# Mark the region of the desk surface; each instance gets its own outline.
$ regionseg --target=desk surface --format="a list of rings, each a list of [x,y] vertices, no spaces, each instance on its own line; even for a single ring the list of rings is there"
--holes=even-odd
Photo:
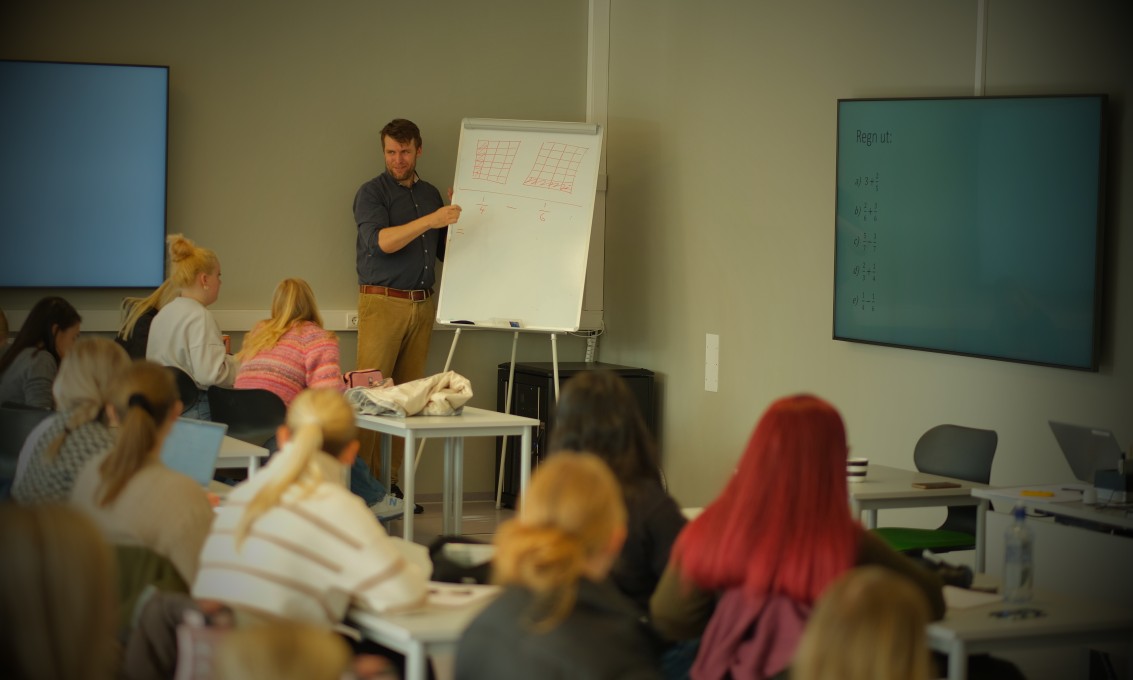
[[[356,421],[360,427],[384,433],[404,436],[409,431],[418,436],[426,436],[432,434],[449,437],[491,435],[489,431],[500,428],[513,429],[524,426],[537,426],[540,420],[521,416],[465,406],[461,414],[452,416],[413,416],[404,418],[393,416],[356,415]]]
[[[1000,648],[983,644],[1025,639],[1029,646],[1042,645],[1044,640],[1074,636],[1090,637],[1110,633],[1133,633],[1133,610],[1108,603],[1069,597],[1039,590],[1031,602],[1021,605],[1009,605],[1001,601],[960,609],[949,609],[943,620],[931,623],[928,628],[930,642],[936,651],[946,651],[951,641],[962,640],[971,647],[970,652],[979,651],[973,645],[985,650]],[[1043,612],[1043,616],[1031,618],[1000,618],[990,615],[994,612],[1034,608]],[[1121,640],[1128,643],[1127,638]]]
[[[869,464],[867,478],[860,482],[849,483],[849,492],[852,500],[856,502],[866,501],[903,500],[920,498],[927,499],[937,499],[934,504],[940,504],[939,499],[955,497],[961,498],[971,496],[973,489],[987,488],[989,486],[968,481],[882,465]],[[951,482],[959,484],[959,487],[940,489],[916,489],[911,484],[919,482]]]
[[[1125,530],[1133,530],[1133,506],[1119,507],[1100,507],[1096,505],[1087,505],[1079,501],[1052,502],[1040,497],[1025,497],[1006,499],[993,489],[977,489],[972,492],[973,496],[993,501],[1019,503],[1031,509],[1055,515],[1093,522]]]

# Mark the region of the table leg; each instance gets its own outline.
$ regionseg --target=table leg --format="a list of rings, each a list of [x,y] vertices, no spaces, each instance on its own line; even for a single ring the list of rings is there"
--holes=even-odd
[[[406,680],[427,680],[427,659],[423,643],[412,643],[406,654]],[[405,494],[408,496],[408,489]]]
[[[442,499],[442,534],[446,536],[453,535],[452,517],[453,503],[453,450],[451,437],[444,440],[444,453]]]
[[[247,474],[248,478],[251,478],[258,471],[260,464],[260,460],[258,456],[250,456],[248,461]]]
[[[975,571],[983,574],[986,570],[986,517],[989,504],[987,499],[982,499],[977,507],[976,537],[975,556]]]
[[[402,490],[404,494],[405,510],[403,517],[403,538],[410,543],[413,539],[413,528],[415,485],[415,468],[413,457],[416,441],[412,431],[408,431],[405,438],[405,444],[403,454],[403,466],[401,471],[402,481]]]
[[[531,427],[524,427],[522,431],[521,442],[520,487],[520,494],[521,498],[525,494],[528,487],[531,471],[531,446],[532,440]]]
[[[865,511],[864,515],[865,517],[865,527],[871,530],[877,528],[877,521],[878,513],[877,509],[870,509]]]
[[[463,468],[464,438],[457,438],[453,440],[454,452],[454,460],[453,517],[454,535],[461,535],[462,531],[463,501]]]
[[[379,443],[380,461],[380,480],[387,491],[391,488],[392,474],[391,466],[392,446],[392,436],[384,433],[380,435]]]
[[[954,640],[952,648],[948,656],[948,680],[967,680],[967,676],[968,656],[965,643],[961,640]]]

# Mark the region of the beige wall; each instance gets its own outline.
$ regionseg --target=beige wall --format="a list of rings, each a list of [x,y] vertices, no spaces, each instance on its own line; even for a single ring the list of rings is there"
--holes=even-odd
[[[465,117],[578,121],[585,119],[587,6],[584,0],[536,4],[523,0],[401,2],[268,0],[175,2],[18,0],[6,3],[0,24],[0,58],[170,65],[169,226],[219,253],[225,286],[214,310],[266,310],[275,284],[288,275],[310,281],[324,310],[356,307],[352,202],[357,187],[381,171],[379,128],[393,117],[409,117],[423,129],[424,151],[418,171],[445,192],[452,183],[460,121]],[[495,365],[510,358],[510,334],[464,332],[452,366],[474,382],[474,405],[495,408]],[[468,490],[494,490],[493,447],[489,440],[470,440],[465,468]],[[124,290],[61,292],[82,310],[116,309]],[[521,337],[519,359],[549,361],[552,355],[546,335]],[[421,491],[440,491],[440,455],[429,455],[421,464]],[[27,309],[44,291],[0,291],[0,308]],[[443,368],[453,332],[435,332],[428,370]],[[583,340],[563,337],[559,347],[561,361],[583,359]],[[341,332],[344,368],[354,368],[355,335]]]
[[[884,463],[908,466],[916,438],[933,424],[949,422],[996,429],[1001,441],[991,480],[1002,485],[1060,481],[1070,475],[1046,423],[1049,418],[1113,428],[1124,446],[1133,444],[1133,270],[1123,264],[1133,261],[1133,179],[1130,175],[1133,79],[1133,44],[1127,39],[1133,11],[1125,0],[989,0],[986,94],[1109,92],[1111,96],[1112,130],[1104,353],[1101,372],[1090,373],[832,341],[832,307],[836,102],[837,98],[973,94],[976,58],[976,0],[947,2],[805,0],[800,2],[613,0],[611,24],[610,115],[607,139],[606,339],[603,360],[654,368],[663,374],[663,452],[672,490],[688,506],[710,501],[729,474],[759,414],[778,396],[809,390],[833,401],[845,416],[853,452]],[[720,335],[720,388],[717,394],[703,391],[705,333]]]
[[[1113,100],[1105,348],[1101,372],[1087,373],[831,341],[835,100],[841,97],[971,95],[975,71],[976,1],[912,2],[905,0],[762,2],[747,0],[611,0],[605,320],[599,359],[657,370],[661,384],[664,459],[674,493],[687,506],[708,502],[729,473],[759,413],[777,396],[807,390],[829,398],[843,411],[855,453],[907,466],[916,437],[934,423],[953,422],[997,429],[1002,437],[993,482],[1018,484],[1058,479],[1069,473],[1045,424],[1049,418],[1111,427],[1127,446],[1133,439],[1133,273],[1117,264],[1132,261],[1129,161],[1133,56],[1126,34],[1133,12],[1126,0],[989,0],[986,94],[1108,92]],[[510,0],[379,3],[358,0],[221,3],[63,2],[9,1],[0,26],[0,55],[5,57],[172,65],[169,225],[218,250],[225,269],[221,309],[264,309],[273,284],[285,274],[308,277],[326,310],[354,306],[353,235],[349,206],[356,186],[379,171],[377,129],[389,118],[406,115],[421,124],[426,138],[421,174],[444,189],[452,180],[459,121],[467,116],[581,121],[585,113],[587,2]],[[494,406],[494,366],[508,358],[510,336],[484,332],[463,336],[454,366],[474,379],[477,406]],[[476,444],[466,469],[468,490],[488,491],[493,485],[489,447]],[[704,334],[721,336],[720,391],[703,391]],[[67,293],[81,308],[112,309],[122,292]],[[550,360],[545,336],[523,336],[520,359]],[[429,370],[442,368],[452,333],[437,332]],[[560,344],[561,360],[581,360],[583,342],[569,337]],[[41,292],[3,292],[2,306],[25,306]],[[437,489],[437,455],[422,463],[425,491]],[[353,365],[353,336],[343,333],[345,367]]]

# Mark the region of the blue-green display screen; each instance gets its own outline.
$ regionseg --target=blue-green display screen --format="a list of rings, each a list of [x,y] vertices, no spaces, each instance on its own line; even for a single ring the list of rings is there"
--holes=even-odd
[[[838,339],[1089,370],[1097,370],[1100,317],[1105,95],[1088,96],[865,100],[838,101],[836,228],[833,338]]]

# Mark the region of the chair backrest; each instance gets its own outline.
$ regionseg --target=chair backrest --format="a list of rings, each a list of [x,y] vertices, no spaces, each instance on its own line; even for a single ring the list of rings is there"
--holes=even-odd
[[[933,427],[923,434],[917,442],[914,453],[914,461],[917,469],[922,472],[956,478],[983,484],[989,484],[993,459],[997,448],[998,436],[995,431],[948,424]]]
[[[6,487],[14,479],[19,454],[30,432],[55,411],[22,406],[5,404],[0,407],[0,486]]]
[[[183,407],[182,413],[187,412],[191,408],[196,405],[200,397],[200,391],[195,382],[189,374],[180,368],[173,366],[165,366],[173,374]]]
[[[992,464],[998,441],[996,431],[947,424],[935,426],[924,433],[918,441],[914,453],[914,461],[918,471],[984,484],[989,484]],[[939,529],[975,535],[976,531],[977,513],[974,507],[950,506],[948,510],[946,519]]]
[[[277,395],[267,390],[259,389],[234,389],[215,386],[210,386],[207,391],[211,420],[228,425],[228,436],[261,446],[274,436],[278,426],[284,423],[286,418],[286,406]]]
[[[127,639],[139,612],[139,606],[145,603],[140,599],[149,587],[164,592],[189,593],[188,585],[169,559],[158,554],[149,548],[138,545],[114,544],[114,548],[117,568],[117,584],[119,599],[118,622],[120,639]]]

